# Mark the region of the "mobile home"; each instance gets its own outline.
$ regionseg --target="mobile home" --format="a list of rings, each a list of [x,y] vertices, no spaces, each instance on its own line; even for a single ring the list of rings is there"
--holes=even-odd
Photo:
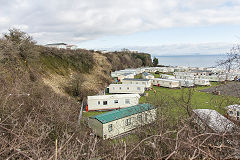
[[[181,87],[193,87],[194,85],[194,81],[193,80],[181,79],[174,79],[175,81],[179,81]]]
[[[156,109],[153,105],[147,104],[141,104],[137,105],[109,112],[94,116],[90,117],[89,116],[88,123],[89,127],[91,128],[96,135],[103,138],[104,139],[113,138],[128,132],[138,127],[151,123],[156,120]]]
[[[136,75],[136,71],[132,70],[118,70],[120,71],[111,72],[111,77],[116,78],[119,76],[124,74],[127,73],[129,74],[130,73],[134,75]]]
[[[195,79],[194,80],[194,84],[197,85],[206,86],[210,86],[211,85],[208,79],[201,79],[197,78]]]
[[[228,115],[232,118],[236,120],[240,120],[240,105],[234,104],[236,105],[231,105],[226,107]]]
[[[142,78],[145,79],[154,79],[154,75],[151,74],[147,72],[143,72],[142,74]]]
[[[137,85],[140,84],[145,86],[145,88],[151,88],[151,80],[149,79],[136,79],[126,78],[122,80],[122,83],[125,84],[133,84]]]
[[[180,87],[180,85],[179,81],[167,79],[162,79],[156,78],[152,80],[153,84],[153,85],[158,86],[170,88],[176,88]]]
[[[123,74],[122,74],[118,76],[118,80],[121,82],[124,78],[134,78],[134,74],[132,73],[125,73]]]
[[[110,84],[109,87],[109,93],[134,93],[143,94],[145,91],[145,85],[128,84]]]
[[[87,99],[87,106],[86,110],[89,111],[103,110],[107,110],[118,109],[127,107],[135,105],[137,105],[139,102],[140,95],[138,94],[116,94],[114,95],[106,95],[92,96],[88,96]]]
[[[193,116],[194,120],[192,121],[194,122],[204,131],[210,132],[212,131],[216,133],[219,133],[232,132],[236,129],[236,125],[225,117],[218,113],[217,111],[209,109],[194,109],[193,112]]]
[[[171,75],[163,74],[160,75],[162,79],[175,79],[175,77]]]

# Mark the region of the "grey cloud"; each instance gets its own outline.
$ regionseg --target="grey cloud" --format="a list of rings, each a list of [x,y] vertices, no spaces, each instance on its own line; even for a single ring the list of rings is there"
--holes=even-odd
[[[154,56],[162,56],[181,55],[187,55],[198,54],[202,55],[219,54],[224,54],[228,52],[234,45],[235,44],[229,43],[201,43],[197,44],[175,44],[167,45],[147,46],[133,46],[125,47],[131,50],[136,50],[148,53],[150,53]],[[122,48],[109,48],[107,50],[119,50]]]
[[[69,42],[74,41],[75,43],[99,37],[105,35],[127,34],[141,31],[145,31],[153,29],[157,29],[173,27],[203,25],[220,24],[229,23],[240,24],[240,6],[239,1],[227,0],[197,0],[193,1],[185,0],[181,1],[175,0],[101,0],[71,0],[41,0],[37,1],[25,0],[12,0],[10,1],[0,0],[0,31],[2,32],[12,27],[18,27],[31,34],[40,43],[46,43],[49,41],[62,41]],[[228,2],[235,5],[232,6],[224,6]]]

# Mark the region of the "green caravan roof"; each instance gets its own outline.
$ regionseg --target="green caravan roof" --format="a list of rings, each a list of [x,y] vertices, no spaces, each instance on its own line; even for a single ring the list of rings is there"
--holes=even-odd
[[[102,123],[103,124],[116,120],[133,115],[139,113],[150,110],[155,108],[156,107],[150,104],[140,104],[133,106],[124,108],[117,110],[112,111],[98,115],[90,117],[90,118],[95,119],[96,119]]]

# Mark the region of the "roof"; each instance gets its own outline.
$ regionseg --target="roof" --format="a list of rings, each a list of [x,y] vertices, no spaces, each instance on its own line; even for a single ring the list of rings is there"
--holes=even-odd
[[[151,81],[148,79],[137,79],[129,78],[125,78],[122,80],[135,81]]]
[[[147,72],[145,72],[141,73],[145,76],[150,76],[148,75],[152,76],[153,76],[153,75]]]
[[[194,109],[193,112],[209,127],[214,131],[217,132],[232,132],[235,127],[235,124],[229,120],[225,117],[218,113],[217,111],[209,109]]]
[[[90,118],[95,119],[97,119],[99,121],[103,124],[107,123],[120,119],[133,115],[139,113],[146,111],[151,110],[155,108],[156,107],[150,104],[140,104],[133,106],[124,108],[117,110],[112,111],[98,115],[90,117]]]
[[[170,82],[180,82],[178,80],[174,79],[166,79],[154,78],[153,80],[163,81]]]
[[[236,110],[236,109],[240,110],[240,105],[236,104],[232,105],[230,105],[226,107],[227,109]]]
[[[46,44],[49,45],[68,45],[64,43],[53,43],[51,44]]]
[[[175,77],[173,75],[163,74],[160,75],[163,76],[170,76]]]
[[[135,75],[132,73],[123,73],[122,75],[126,76],[131,75]]]
[[[181,81],[188,82],[192,82],[193,84],[194,80],[184,79],[173,79],[176,81]]]
[[[87,96],[88,101],[89,100],[94,99],[100,99],[98,100],[104,99],[119,98],[128,98],[129,96],[129,98],[133,97],[137,97],[140,98],[140,95],[138,94],[114,94],[112,95],[103,95],[91,96]]]
[[[145,88],[145,85],[137,84],[111,84],[108,86],[130,86],[143,87]]]

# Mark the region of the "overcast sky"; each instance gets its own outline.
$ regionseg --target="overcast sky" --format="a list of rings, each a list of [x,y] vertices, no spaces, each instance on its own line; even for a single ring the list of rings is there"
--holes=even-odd
[[[240,41],[240,0],[40,0],[36,1],[30,0],[0,0],[0,33],[6,32],[10,28],[18,28],[28,33],[40,44],[63,42],[70,44],[77,44],[80,48],[95,49],[103,49],[114,50],[124,48],[152,53],[154,55],[187,54],[216,54],[228,52],[232,46]]]

